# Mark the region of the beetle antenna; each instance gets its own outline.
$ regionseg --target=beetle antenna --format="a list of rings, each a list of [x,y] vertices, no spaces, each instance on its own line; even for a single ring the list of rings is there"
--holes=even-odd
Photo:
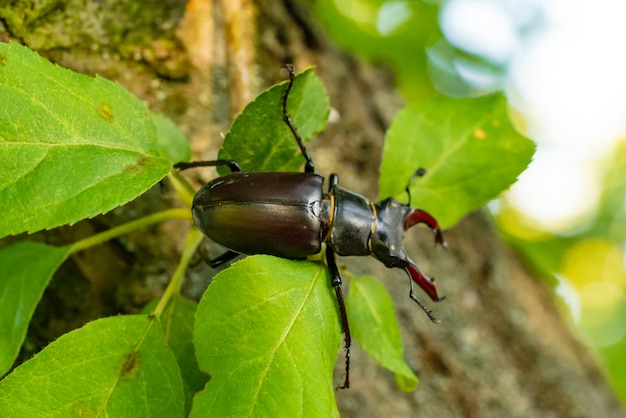
[[[412,283],[411,282],[410,298],[417,303],[419,307],[423,310],[431,321],[438,324],[441,323],[441,320],[437,318],[433,312],[429,309],[418,299],[414,296],[412,287]]]
[[[303,156],[306,160],[304,172],[309,173],[314,173],[314,164],[311,156],[295,126],[290,116],[287,111],[287,103],[288,97],[294,83],[295,77],[295,67],[291,64],[284,64],[289,73],[289,82],[282,98],[282,106],[283,120],[288,126],[295,138]]]
[[[420,167],[412,176],[407,183],[405,190],[406,190],[408,197],[408,205],[410,208],[411,204],[411,198],[410,187],[412,183],[416,178],[424,176],[426,172],[426,168]]]
[[[435,236],[435,242],[445,248],[447,248],[447,244],[443,237],[441,231],[435,218],[427,212],[419,209],[411,209],[406,215],[404,221],[404,229],[405,231],[417,223],[424,223],[430,227]],[[426,168],[420,167],[411,177],[408,182],[405,189],[408,196],[408,206],[411,207],[411,198],[410,187],[412,183],[416,178],[424,176],[426,172]]]

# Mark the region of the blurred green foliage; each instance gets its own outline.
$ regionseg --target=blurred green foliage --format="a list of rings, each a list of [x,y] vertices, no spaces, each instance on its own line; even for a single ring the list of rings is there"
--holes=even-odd
[[[410,100],[424,99],[434,95],[436,91],[428,74],[426,47],[442,37],[437,22],[437,17],[439,8],[437,4],[418,1],[402,2],[387,2],[374,0],[356,1],[342,1],[322,0],[315,3],[316,12],[332,36],[339,44],[369,60],[382,60],[393,67],[398,78],[398,85]],[[380,25],[386,12],[389,20],[393,19],[392,14],[401,18],[388,25]]]
[[[595,351],[619,397],[626,403],[626,360],[623,354],[626,347],[626,271],[625,266],[626,218],[626,185],[623,174],[626,167],[626,141],[615,150],[610,161],[606,161],[601,193],[595,211],[573,230],[555,234],[544,231],[532,221],[519,212],[504,199],[496,218],[504,236],[528,262],[539,275],[555,286],[555,290],[564,303],[563,313],[567,316],[577,336]]]
[[[626,359],[623,355],[626,345],[625,331],[626,325],[626,277],[624,260],[626,236],[626,185],[623,174],[626,167],[626,144],[613,153],[613,161],[606,161],[601,197],[594,214],[570,231],[558,235],[543,230],[519,212],[505,199],[501,200],[496,218],[504,236],[555,291],[565,301],[563,313],[569,319],[576,334],[595,351],[618,395],[626,404]],[[318,0],[313,6],[319,18],[337,43],[365,59],[390,65],[395,73],[398,87],[409,103],[421,102],[439,94],[466,96],[486,93],[501,89],[506,76],[506,63],[495,63],[455,47],[447,41],[439,24],[442,3],[436,1],[404,0]],[[468,83],[458,72],[458,62],[470,63],[472,70],[493,81],[489,86]],[[526,36],[530,32],[526,26],[520,36]]]
[[[470,54],[454,46],[444,36],[439,26],[440,2],[435,0],[428,1],[412,0],[321,0],[314,2],[313,6],[317,15],[336,42],[348,50],[368,60],[375,62],[383,62],[393,68],[399,89],[408,101],[414,103],[442,93],[450,95],[467,97],[487,92],[484,87],[469,83],[460,75],[459,64],[480,73],[496,85],[503,79],[504,71],[502,64],[490,62],[482,57]]]

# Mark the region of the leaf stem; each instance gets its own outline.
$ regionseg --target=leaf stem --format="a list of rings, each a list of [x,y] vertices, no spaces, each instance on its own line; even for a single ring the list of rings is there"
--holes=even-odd
[[[174,188],[177,192],[180,199],[184,202],[190,207],[192,206],[193,199],[196,193],[196,191],[183,176],[181,176],[179,170],[172,169],[169,175],[169,178]]]
[[[76,242],[70,246],[70,254],[76,253],[85,249],[102,243],[140,228],[156,223],[172,219],[191,219],[191,214],[189,208],[179,208],[177,209],[171,209],[156,213],[127,223],[97,234]]]
[[[189,264],[192,257],[203,238],[202,234],[198,229],[193,228],[187,237],[187,241],[184,249],[181,255],[181,259],[173,276],[158,304],[152,313],[153,317],[159,317],[167,305],[167,304],[173,295],[179,293],[182,285],[185,270]]]

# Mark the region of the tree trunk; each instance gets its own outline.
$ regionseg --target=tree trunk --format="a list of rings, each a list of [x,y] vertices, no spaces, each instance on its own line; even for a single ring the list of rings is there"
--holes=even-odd
[[[234,115],[263,88],[287,77],[280,65],[291,61],[300,70],[315,63],[340,119],[309,145],[319,174],[339,173],[342,186],[376,199],[376,180],[385,130],[402,103],[395,92],[391,72],[364,63],[333,45],[306,7],[296,0],[191,1],[184,13],[182,1],[152,2],[139,11],[151,10],[151,21],[142,27],[141,14],[118,17],[114,13],[130,13],[128,7],[105,16],[118,24],[111,36],[93,35],[88,21],[71,22],[75,26],[68,39],[53,34],[43,41],[32,34],[47,23],[58,31],[63,22],[51,11],[22,30],[2,15],[1,39],[17,38],[62,65],[90,74],[97,73],[118,81],[147,102],[151,110],[164,112],[191,137],[196,159],[212,159]],[[432,307],[443,324],[433,325],[408,296],[408,284],[402,271],[387,270],[374,260],[344,258],[340,261],[356,274],[374,274],[386,284],[395,302],[405,344],[405,357],[422,381],[415,392],[403,393],[395,384],[393,375],[367,358],[356,343],[352,354],[351,389],[336,392],[340,410],[343,417],[454,417],[616,417],[625,415],[590,354],[573,336],[557,308],[553,295],[534,277],[499,238],[488,216],[478,211],[445,233],[450,251],[434,247],[430,234],[415,231],[406,241],[407,250],[424,270],[435,277],[447,300]],[[177,226],[164,225],[152,231],[132,234],[125,240],[107,245],[109,259],[95,279],[90,268],[103,253],[82,255],[74,260],[103,308],[90,311],[93,301],[83,301],[81,321],[116,310],[134,311],[159,291],[175,265],[183,237]],[[84,228],[97,228],[102,223],[116,223],[171,204],[158,187],[123,211],[82,224]],[[187,285],[188,294],[197,298],[206,284],[204,277]],[[81,235],[81,226],[63,229],[68,241]],[[339,359],[336,380],[343,374],[343,359]],[[117,289],[95,284],[118,282]],[[135,278],[118,283],[121,274]],[[79,13],[68,5],[65,14]],[[145,40],[148,29],[155,31]]]

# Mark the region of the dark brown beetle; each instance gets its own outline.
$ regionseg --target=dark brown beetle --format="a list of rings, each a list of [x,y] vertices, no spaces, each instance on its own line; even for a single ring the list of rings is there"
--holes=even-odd
[[[375,203],[356,193],[340,188],[337,174],[330,175],[328,193],[323,192],[323,177],[314,173],[314,164],[286,109],[287,100],[294,81],[295,73],[292,66],[288,66],[290,79],[282,99],[282,109],[284,120],[292,132],[306,161],[304,173],[267,172],[243,172],[235,161],[222,160],[179,163],[174,166],[181,170],[194,167],[227,165],[232,173],[218,178],[206,184],[197,193],[192,204],[192,212],[195,223],[206,236],[231,250],[210,262],[214,267],[240,254],[267,254],[290,259],[301,259],[321,252],[322,242],[326,242],[326,258],[337,298],[345,340],[346,358],[346,374],[343,388],[349,388],[350,332],[341,287],[341,279],[334,254],[342,256],[374,256],[386,266],[405,269],[410,278],[410,298],[419,305],[433,322],[439,321],[413,294],[413,282],[417,283],[434,302],[440,300],[433,280],[422,273],[414,262],[406,255],[402,243],[406,230],[418,223],[424,223],[432,229],[437,243],[446,246],[436,220],[428,213],[391,198]],[[426,172],[421,167],[409,182]]]

